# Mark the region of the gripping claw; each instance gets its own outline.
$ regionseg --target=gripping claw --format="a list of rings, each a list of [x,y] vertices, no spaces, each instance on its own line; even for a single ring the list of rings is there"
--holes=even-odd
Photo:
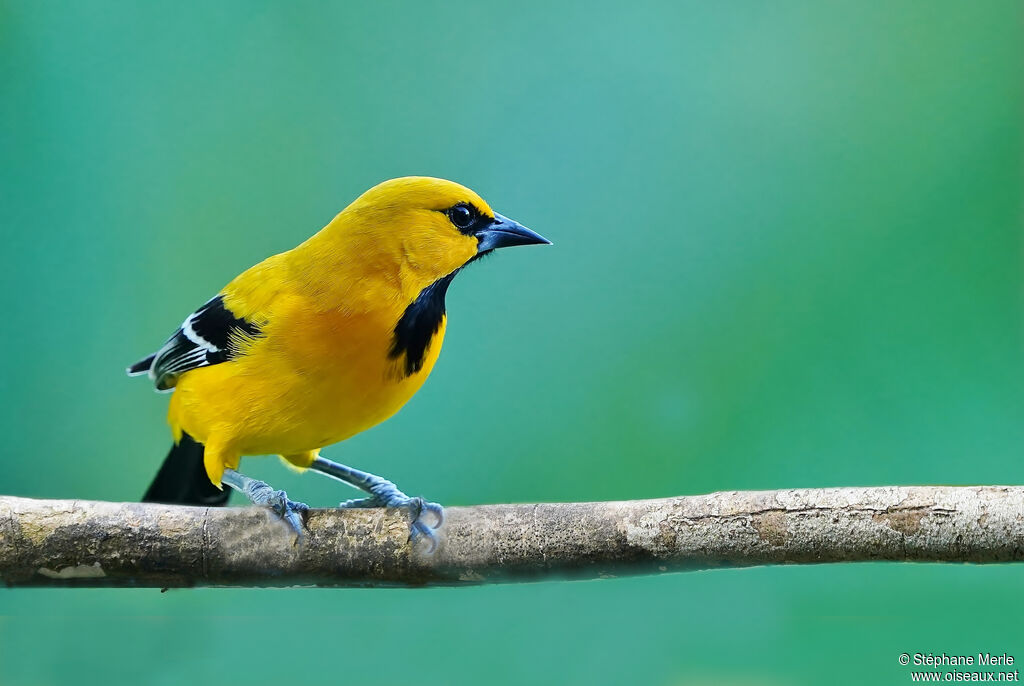
[[[232,469],[226,469],[223,476],[223,482],[232,488],[241,492],[255,505],[270,507],[280,517],[292,528],[296,535],[296,544],[304,538],[304,527],[303,518],[310,508],[306,504],[288,499],[286,491],[275,489],[265,482],[248,477]]]
[[[358,499],[346,500],[338,505],[342,508],[367,508],[382,507],[407,509],[410,513],[411,519],[409,541],[416,545],[423,540],[428,542],[427,554],[434,553],[439,543],[438,531],[444,522],[444,511],[441,505],[427,501],[419,497],[409,497],[392,482],[384,478],[345,466],[322,457],[318,456],[309,467],[313,470],[320,472],[367,492],[370,496]]]
[[[429,544],[425,553],[430,554],[435,551],[439,542],[437,531],[444,523],[444,511],[441,505],[427,501],[420,497],[408,497],[397,490],[387,501],[375,495],[369,497],[349,500],[339,503],[338,508],[374,508],[383,507],[403,509],[407,509],[411,515],[410,534],[410,540],[415,546],[423,539]]]

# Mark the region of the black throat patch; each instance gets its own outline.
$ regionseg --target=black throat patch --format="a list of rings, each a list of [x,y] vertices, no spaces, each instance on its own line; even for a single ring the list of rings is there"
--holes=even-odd
[[[422,370],[426,351],[432,339],[438,331],[445,314],[445,296],[450,283],[457,273],[456,271],[434,282],[421,291],[413,303],[408,306],[396,325],[394,331],[392,346],[389,352],[389,358],[396,359],[405,356],[404,375],[409,376]]]

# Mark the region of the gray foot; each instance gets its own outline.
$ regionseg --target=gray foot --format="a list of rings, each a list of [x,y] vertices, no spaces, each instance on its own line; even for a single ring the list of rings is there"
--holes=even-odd
[[[442,506],[436,503],[427,501],[420,497],[410,497],[397,488],[394,483],[381,477],[345,466],[322,457],[317,457],[310,468],[356,487],[371,494],[369,497],[344,501],[338,505],[343,508],[367,508],[384,507],[404,509],[410,513],[411,520],[410,531],[410,540],[415,544],[421,541],[426,541],[428,554],[435,552],[439,542],[438,529],[444,524],[444,511]]]
[[[306,504],[290,500],[285,491],[273,488],[265,482],[248,477],[232,469],[226,469],[222,478],[223,482],[232,488],[242,493],[255,505],[271,507],[295,532],[298,540],[304,536],[303,516],[308,512],[309,508]]]

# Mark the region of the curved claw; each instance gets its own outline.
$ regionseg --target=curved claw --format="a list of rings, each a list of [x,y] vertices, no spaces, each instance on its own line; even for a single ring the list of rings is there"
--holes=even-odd
[[[435,529],[441,528],[445,521],[445,513],[444,509],[440,504],[424,500],[421,515],[425,512],[433,515],[435,519],[435,523],[429,526]]]
[[[421,497],[405,498],[405,502],[392,504],[395,507],[407,507],[411,510],[412,518],[409,540],[416,546],[423,539],[429,544],[425,552],[429,556],[437,549],[439,542],[438,529],[444,524],[444,512],[442,506],[436,503],[426,501]],[[427,522],[427,514],[431,515],[436,523]]]
[[[411,524],[410,539],[414,545],[418,544],[421,540],[427,541],[427,546],[424,552],[428,555],[433,554],[437,548],[439,543],[439,538],[435,529],[426,525],[418,519]]]
[[[331,461],[321,456],[317,456],[309,467],[313,470],[322,473],[369,493],[369,497],[344,501],[338,506],[344,508],[367,508],[372,507],[409,508],[411,513],[410,542],[425,539],[429,542],[429,552],[433,552],[439,544],[438,530],[444,523],[444,510],[439,504],[425,501],[421,498],[411,498],[406,495],[392,482],[384,478]]]
[[[284,490],[277,490],[268,496],[267,503],[294,531],[297,537],[296,544],[303,539],[305,533],[304,529],[303,516],[308,512],[309,508],[305,503],[290,500]]]
[[[285,491],[275,489],[265,482],[245,476],[233,469],[224,469],[223,478],[223,483],[242,493],[255,505],[269,507],[289,525],[296,534],[296,544],[303,538],[304,534],[303,516],[308,512],[309,508],[306,504],[290,500]]]
[[[416,543],[421,540],[427,540],[429,547],[426,552],[430,554],[435,551],[439,543],[437,531],[444,523],[444,510],[441,505],[427,501],[420,497],[408,497],[395,489],[397,493],[390,494],[390,498],[386,499],[380,495],[372,495],[368,497],[347,500],[340,503],[337,507],[347,509],[387,507],[402,509],[409,509],[413,520],[410,525],[410,540]]]

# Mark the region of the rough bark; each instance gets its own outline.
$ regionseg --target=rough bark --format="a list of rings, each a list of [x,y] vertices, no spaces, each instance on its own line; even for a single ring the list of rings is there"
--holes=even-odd
[[[392,510],[313,510],[308,515],[306,537],[296,545],[291,531],[269,511],[252,507],[213,509],[132,503],[37,500],[0,496],[0,580],[10,586],[95,586],[140,587],[235,586],[402,586],[465,585],[564,578],[586,579],[725,567],[889,560],[894,561],[994,563],[1024,560],[1024,487],[987,486],[983,487],[891,487],[732,492],[642,501],[449,507],[439,548],[430,556],[408,544],[408,514]]]

